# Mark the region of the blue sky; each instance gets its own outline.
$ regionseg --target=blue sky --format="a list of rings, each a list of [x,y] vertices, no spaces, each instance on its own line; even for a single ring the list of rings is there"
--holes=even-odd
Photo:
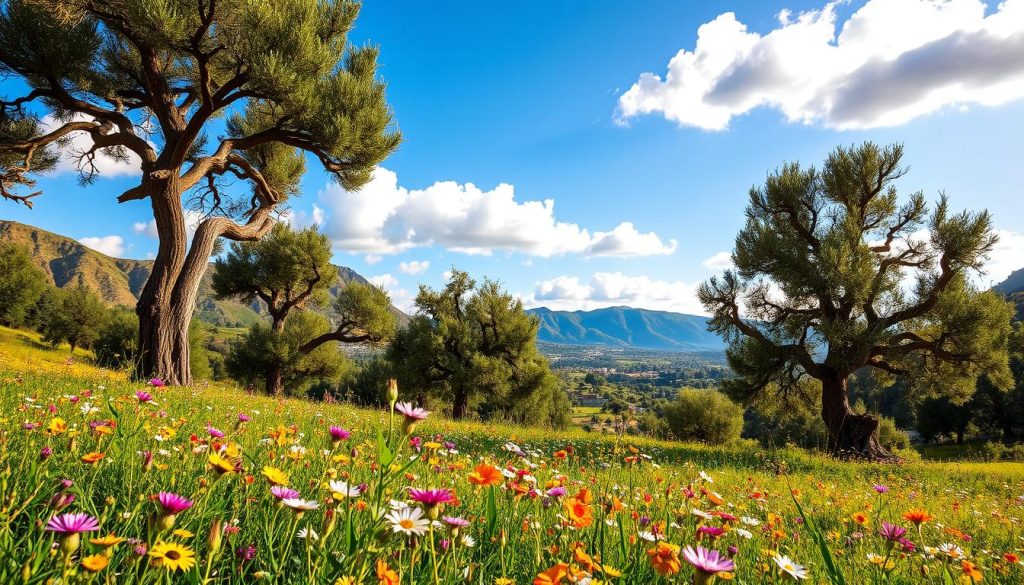
[[[297,226],[316,220],[335,242],[335,259],[390,289],[398,305],[408,307],[418,282],[438,287],[451,266],[496,278],[532,305],[585,309],[620,304],[699,313],[692,287],[723,268],[722,258],[742,224],[748,189],[785,160],[818,164],[833,146],[867,140],[904,143],[911,171],[900,183],[906,193],[922,189],[932,200],[944,189],[955,208],[990,209],[1004,238],[985,281],[997,280],[1024,264],[1024,224],[1020,138],[1024,133],[1024,1],[1012,0],[1000,7],[964,0],[940,6],[926,0],[871,0],[827,5],[822,2],[466,2],[370,1],[364,7],[352,39],[381,46],[380,70],[405,141],[360,195],[345,194],[312,165],[292,206]],[[115,196],[136,180],[112,164],[106,177],[83,189],[69,171],[40,180],[44,193],[33,210],[0,202],[0,217],[33,224],[124,256],[145,258],[157,248],[145,225],[151,219],[146,201],[117,205]],[[0,88],[9,97],[18,87],[8,80]]]

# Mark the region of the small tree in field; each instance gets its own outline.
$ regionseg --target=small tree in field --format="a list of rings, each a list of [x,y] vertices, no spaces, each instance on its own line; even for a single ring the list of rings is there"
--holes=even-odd
[[[86,183],[97,176],[96,156],[102,153],[140,166],[140,182],[117,197],[119,203],[148,200],[160,240],[152,270],[138,301],[140,355],[134,375],[143,379],[158,376],[173,384],[191,383],[188,332],[200,281],[219,238],[240,241],[257,239],[271,229],[274,214],[298,189],[307,154],[347,189],[358,189],[370,179],[373,167],[396,149],[400,141],[376,71],[377,49],[350,46],[347,40],[360,6],[349,0],[275,0],[271,2],[199,0],[10,0],[0,4],[0,74],[18,78],[27,87],[23,95],[0,103],[0,197],[31,206],[39,191],[31,191],[36,175],[55,168],[60,153],[74,157]],[[186,210],[201,217],[189,246]],[[69,137],[84,137],[90,146],[71,153]],[[233,190],[224,179],[238,180],[248,191]]]
[[[970,271],[979,271],[996,241],[988,212],[951,214],[944,195],[930,215],[922,193],[914,193],[901,206],[893,182],[903,175],[901,146],[880,147],[867,143],[857,147],[835,149],[821,171],[791,163],[769,175],[763,187],[751,189],[746,226],[738,234],[732,258],[736,268],[701,285],[698,297],[713,316],[709,327],[732,342],[726,356],[736,376],[724,385],[733,398],[749,400],[773,384],[784,393],[797,388],[802,377],[821,381],[821,414],[829,433],[828,448],[834,454],[884,458],[889,454],[878,442],[878,418],[851,410],[846,382],[857,369],[870,366],[881,377],[904,376],[921,394],[950,396],[960,403],[972,396],[978,376],[983,373],[1003,387],[1011,383],[1006,347],[1012,308],[994,293],[977,291],[968,280]],[[909,276],[914,278],[913,286],[903,286]]]
[[[238,298],[246,302],[258,299],[264,302],[271,317],[271,327],[267,330],[261,325],[253,326],[245,342],[248,353],[258,352],[260,344],[266,345],[266,356],[258,361],[264,368],[261,374],[269,394],[283,393],[284,375],[293,363],[331,341],[347,343],[378,342],[391,337],[396,329],[396,320],[390,309],[390,299],[385,292],[373,286],[359,283],[348,283],[339,293],[332,307],[338,322],[337,327],[321,326],[304,317],[307,326],[289,331],[287,344],[282,340],[289,315],[309,306],[323,306],[327,303],[329,289],[337,284],[337,268],[330,263],[331,252],[329,240],[312,227],[297,232],[282,224],[277,224],[268,235],[258,241],[233,243],[226,257],[216,262],[213,278],[213,289],[218,298]]]
[[[271,318],[272,330],[276,332],[283,331],[285,320],[291,310],[324,304],[328,297],[328,291],[337,281],[337,270],[331,263],[330,241],[313,227],[296,232],[286,225],[278,223],[264,238],[256,241],[233,243],[225,257],[216,261],[211,285],[218,299],[236,298],[249,304],[258,298],[264,303]]]
[[[24,326],[31,308],[47,287],[46,276],[40,268],[32,263],[31,258],[24,248],[11,243],[0,243],[0,324],[18,326]]]
[[[68,290],[58,290],[55,302],[51,306],[50,313],[44,317],[42,328],[43,341],[56,346],[63,342],[68,342],[72,352],[79,347],[89,348],[96,339],[106,318],[106,309],[99,297],[92,291],[84,287],[76,287]]]
[[[284,394],[286,388],[292,389],[311,379],[331,380],[339,376],[346,368],[346,357],[333,345],[321,345],[311,349],[304,349],[304,345],[311,339],[330,330],[331,325],[327,318],[311,311],[299,311],[286,321],[282,331],[276,332],[265,324],[258,323],[251,327],[244,337],[233,345],[226,361],[227,372],[234,378],[244,383],[250,384],[262,381],[266,384],[267,391],[279,395]]]
[[[551,371],[548,363],[535,346],[539,321],[524,311],[521,302],[502,289],[497,282],[486,280],[479,287],[464,271],[454,271],[444,289],[436,292],[422,285],[415,303],[421,313],[395,337],[388,349],[388,356],[403,383],[399,385],[421,394],[434,392],[451,401],[453,418],[459,419],[468,415],[474,402],[478,405],[477,411],[484,416],[557,427],[567,425],[571,405],[562,389],[561,381]]]

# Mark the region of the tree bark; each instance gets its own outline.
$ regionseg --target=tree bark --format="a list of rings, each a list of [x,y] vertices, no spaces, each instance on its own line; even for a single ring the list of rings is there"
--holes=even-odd
[[[274,364],[269,367],[265,375],[266,377],[266,394],[273,396],[280,396],[284,394],[283,381],[283,369],[280,364]]]
[[[879,420],[871,415],[854,413],[851,409],[848,400],[847,377],[838,375],[822,378],[822,417],[828,432],[828,451],[834,456],[846,458],[865,458],[875,460],[892,459],[892,454],[882,447],[879,441]]]
[[[147,380],[156,377],[171,385],[191,385],[192,381],[189,360],[188,328],[194,306],[174,306],[172,293],[182,276],[187,242],[185,218],[180,202],[181,192],[173,172],[172,178],[161,182],[155,182],[150,185],[151,201],[159,239],[158,250],[152,271],[141,294],[136,310],[139,320],[139,353],[134,374],[136,379]],[[202,272],[194,277],[196,288]]]
[[[452,417],[457,420],[464,418],[468,409],[468,392],[462,388],[456,388],[453,402]]]

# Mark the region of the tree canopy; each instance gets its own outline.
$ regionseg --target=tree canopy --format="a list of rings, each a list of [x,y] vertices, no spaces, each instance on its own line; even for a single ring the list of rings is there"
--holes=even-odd
[[[988,212],[952,212],[944,194],[931,211],[920,191],[900,200],[895,184],[907,171],[902,165],[903,147],[866,144],[834,150],[820,170],[791,162],[767,176],[764,186],[751,188],[746,225],[737,236],[732,257],[734,268],[700,286],[699,298],[712,316],[710,328],[729,339],[728,361],[736,375],[724,387],[734,397],[748,400],[772,385],[784,393],[794,389],[805,376],[822,382],[822,410],[832,452],[885,456],[877,440],[878,418],[852,412],[847,399],[847,379],[860,367],[871,367],[881,377],[902,376],[922,395],[949,395],[960,403],[970,397],[981,373],[1003,387],[1010,383],[1006,345],[1012,309],[997,294],[977,290],[970,282],[971,273],[981,270],[997,239]]]
[[[85,287],[75,287],[67,290],[55,289],[54,301],[49,306],[49,312],[44,317],[42,324],[43,341],[56,346],[66,341],[73,351],[78,347],[89,348],[99,335],[100,330],[106,319],[106,308],[96,293]]]
[[[19,326],[25,325],[31,309],[48,285],[45,274],[38,266],[34,265],[29,254],[23,247],[10,243],[0,243],[0,324]]]
[[[400,141],[376,66],[378,51],[374,46],[352,47],[347,38],[359,11],[359,3],[347,0],[276,0],[270,3],[233,0],[164,1],[134,0],[6,0],[0,7],[0,74],[22,80],[24,94],[0,102],[0,198],[31,206],[40,192],[33,189],[38,175],[54,169],[62,155],[74,161],[86,183],[98,175],[97,155],[104,154],[139,168],[140,181],[117,197],[119,203],[149,200],[160,241],[153,269],[139,299],[140,332],[137,377],[161,376],[172,383],[190,384],[188,330],[201,277],[220,237],[238,241],[257,239],[271,229],[275,214],[288,197],[296,195],[308,156],[348,190],[358,189],[370,180],[374,167],[397,148]],[[201,218],[189,245],[186,210]],[[71,137],[83,137],[89,146],[75,151]]]
[[[265,305],[272,320],[272,328],[279,331],[283,328],[285,319],[291,310],[303,308],[308,305],[323,305],[327,303],[329,289],[337,284],[337,268],[331,264],[331,252],[329,240],[312,227],[296,232],[285,224],[279,223],[264,237],[255,241],[232,243],[228,252],[216,261],[212,281],[213,291],[218,298],[237,298],[248,304],[259,298]]]
[[[487,279],[480,286],[464,272],[455,270],[443,290],[437,291],[421,285],[415,303],[420,312],[407,327],[398,333],[388,349],[388,356],[399,373],[400,387],[424,397],[431,394],[451,403],[453,418],[462,418],[471,414],[471,408],[482,418],[501,418],[557,426],[564,425],[571,407],[558,379],[536,347],[537,320],[525,312],[521,302],[502,289],[498,283]]]

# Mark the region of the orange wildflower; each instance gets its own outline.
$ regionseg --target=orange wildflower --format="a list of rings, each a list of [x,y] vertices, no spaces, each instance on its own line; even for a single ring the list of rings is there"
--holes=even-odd
[[[590,505],[575,497],[565,499],[564,506],[568,516],[574,527],[580,529],[591,525],[593,521],[591,509]]]
[[[908,511],[903,514],[903,517],[916,525],[919,525],[925,522],[932,520],[934,517],[928,513],[924,508],[916,508]]]
[[[656,548],[649,549],[647,553],[650,563],[656,572],[663,576],[669,576],[679,572],[681,568],[681,562],[678,555],[680,547],[663,541],[657,543]]]
[[[86,454],[82,456],[81,460],[86,463],[90,464],[94,464],[101,460],[105,457],[105,453],[96,452],[92,452]]]
[[[594,572],[600,569],[600,567],[589,554],[585,551],[582,543],[577,543],[573,550],[573,561],[589,572]]]
[[[983,575],[976,565],[970,561],[966,560],[961,560],[961,567],[965,575],[970,578],[971,582],[981,582],[983,579]]]
[[[538,574],[534,580],[532,585],[559,585],[567,575],[568,568],[568,564],[563,563],[559,563]]]
[[[496,485],[502,483],[503,477],[500,470],[495,466],[485,463],[481,463],[474,467],[474,471],[469,475],[468,479],[471,484],[483,486]]]
[[[376,562],[376,575],[380,585],[399,585],[399,578],[397,573],[393,569],[389,568],[386,562],[379,558]]]

